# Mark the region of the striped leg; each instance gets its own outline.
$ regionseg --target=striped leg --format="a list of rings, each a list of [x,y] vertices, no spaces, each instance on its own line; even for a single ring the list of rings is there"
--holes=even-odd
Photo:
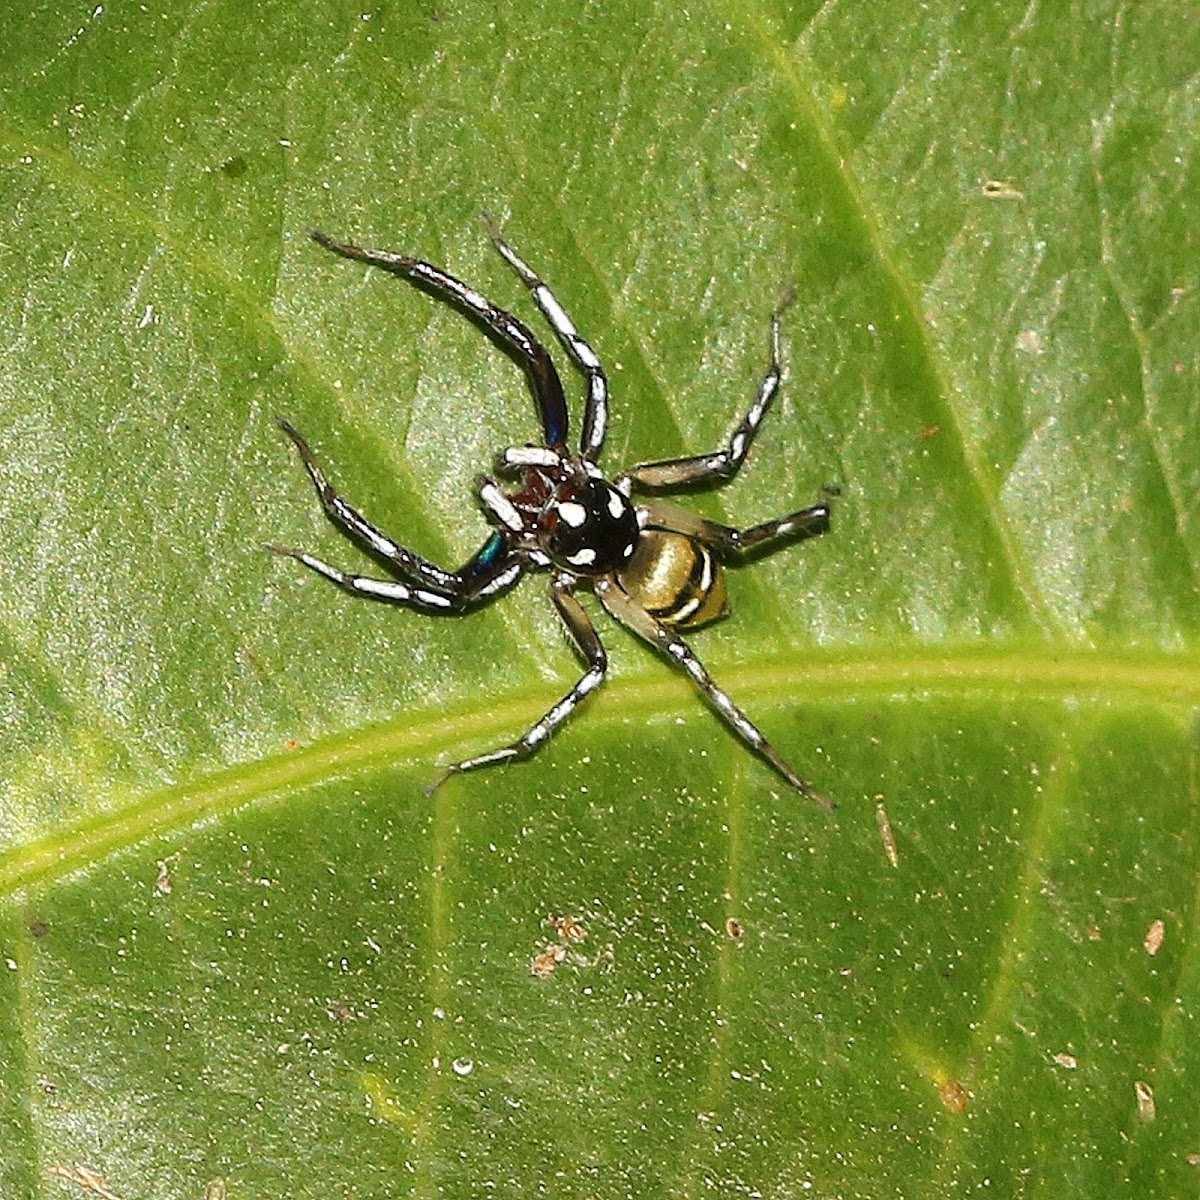
[[[292,558],[354,595],[407,605],[426,612],[456,613],[513,585],[523,572],[524,563],[513,555],[498,555],[485,571],[478,566],[496,539],[490,539],[479,553],[472,558],[462,572],[463,578],[452,588],[431,588],[393,580],[385,580],[348,573],[302,550],[271,544],[264,548],[278,555]]]
[[[611,615],[665,656],[680,665],[720,716],[749,747],[765,759],[791,786],[830,812],[836,807],[795,773],[755,726],[712,679],[703,665],[683,639],[644,610],[614,582],[606,579],[595,583],[595,591]]]
[[[490,330],[527,373],[537,400],[548,445],[565,447],[568,429],[568,414],[561,383],[550,355],[526,325],[513,315],[491,304],[485,297],[446,272],[422,260],[387,252],[341,243],[316,230],[309,230],[309,236],[320,245],[346,258],[362,262],[401,276],[468,313]]]
[[[403,576],[413,582],[432,589],[455,590],[459,585],[458,573],[447,571],[389,538],[338,494],[329,482],[306,440],[288,421],[281,418],[276,423],[296,446],[326,514],[338,529],[371,551],[386,559]]]
[[[603,682],[607,668],[606,653],[590,619],[567,585],[556,579],[551,582],[551,596],[571,638],[580,654],[588,662],[588,668],[572,689],[519,739],[510,744],[451,765],[425,790],[431,795],[452,775],[501,762],[526,758],[537,750],[571,714],[583,699]]]
[[[506,538],[498,531],[457,571],[447,571],[389,538],[335,491],[303,436],[285,419],[277,419],[278,426],[295,444],[327,515],[340,531],[386,560],[414,588],[396,584],[392,581],[372,581],[349,575],[301,552],[277,547],[268,548],[298,559],[349,590],[385,599],[458,611],[476,599],[487,597],[515,582],[520,572],[515,560],[510,560]],[[425,595],[450,600],[448,607],[440,604],[438,599],[425,600]],[[349,584],[347,579],[360,579],[360,586]]]
[[[476,492],[481,502],[502,525],[513,533],[523,533],[525,526],[522,517],[512,501],[494,481],[486,476],[478,475],[474,482]]]
[[[548,287],[528,265],[503,240],[495,223],[486,212],[481,217],[486,230],[497,250],[529,289],[535,302],[555,332],[566,352],[588,378],[588,395],[579,451],[585,459],[594,460],[602,447],[607,426],[608,392],[607,379],[597,354],[586,340],[581,337],[572,321]]]
[[[677,533],[710,546],[725,554],[737,554],[776,539],[799,541],[827,533],[830,523],[831,507],[830,498],[790,514],[742,530],[706,519],[686,509],[671,503],[657,500],[638,506],[639,514],[646,513],[644,527]],[[831,498],[834,492],[830,489],[826,494]]]
[[[782,374],[780,343],[781,314],[791,299],[790,295],[772,315],[771,332],[771,361],[760,385],[755,401],[733,434],[727,448],[713,453],[639,464],[622,471],[615,481],[627,494],[630,486],[650,489],[679,486],[714,479],[725,481],[735,476],[742,465],[755,435],[778,390]]]

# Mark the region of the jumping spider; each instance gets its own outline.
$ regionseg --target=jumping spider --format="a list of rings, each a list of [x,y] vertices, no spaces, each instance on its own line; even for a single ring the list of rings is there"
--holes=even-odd
[[[571,689],[517,741],[450,765],[429,788],[432,792],[453,774],[531,755],[605,679],[608,658],[598,635],[574,593],[579,586],[590,587],[609,614],[682,668],[724,721],[795,789],[830,810],[833,806],[794,771],[712,678],[676,629],[702,626],[728,611],[722,562],[771,541],[799,541],[828,531],[832,489],[815,505],[743,530],[710,521],[662,499],[634,504],[632,493],[731,480],[738,471],[780,384],[780,307],[771,316],[771,360],[752,405],[725,448],[712,453],[634,465],[609,481],[595,463],[605,439],[609,389],[601,362],[547,286],[509,246],[486,216],[485,225],[496,249],[524,283],[572,362],[586,377],[588,392],[578,453],[568,447],[568,411],[561,382],[549,353],[525,324],[443,270],[415,258],[338,242],[319,231],[308,231],[313,240],[337,254],[397,274],[457,308],[483,326],[525,370],[537,400],[545,444],[505,448],[497,461],[497,473],[516,481],[508,491],[490,477],[478,476],[475,490],[497,529],[458,571],[445,570],[389,538],[335,492],[304,438],[284,419],[277,422],[297,448],[328,517],[344,533],[386,561],[398,579],[384,580],[349,574],[305,552],[280,546],[268,547],[275,553],[290,556],[353,594],[404,604],[429,613],[461,613],[511,587],[528,570],[549,570],[551,598],[587,669]]]

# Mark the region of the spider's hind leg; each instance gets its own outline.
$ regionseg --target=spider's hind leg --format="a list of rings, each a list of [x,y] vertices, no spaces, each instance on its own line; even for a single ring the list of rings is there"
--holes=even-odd
[[[603,605],[613,617],[683,669],[716,712],[747,746],[767,761],[791,786],[829,811],[834,811],[835,805],[820,794],[794,771],[757,728],[714,681],[702,663],[682,637],[649,614],[615,582],[599,581],[594,587]]]

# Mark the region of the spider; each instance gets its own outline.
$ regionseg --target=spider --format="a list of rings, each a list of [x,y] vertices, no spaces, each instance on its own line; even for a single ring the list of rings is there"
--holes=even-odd
[[[304,437],[284,418],[277,423],[296,447],[327,516],[341,532],[384,561],[396,578],[385,580],[348,573],[301,550],[272,544],[270,551],[293,558],[354,595],[392,602],[433,614],[462,613],[511,588],[527,570],[549,570],[551,598],[586,669],[575,685],[516,741],[450,765],[429,785],[430,794],[455,774],[532,755],[606,678],[606,651],[575,591],[589,586],[609,614],[683,670],[732,731],[796,790],[831,811],[834,806],[795,772],[714,680],[677,630],[698,627],[725,615],[728,609],[722,562],[769,543],[801,541],[828,531],[834,489],[826,488],[819,503],[743,530],[710,521],[662,499],[634,503],[633,494],[729,480],[737,474],[781,381],[780,320],[786,299],[771,316],[771,358],[754,401],[724,448],[711,453],[633,465],[609,480],[595,463],[605,440],[609,388],[601,362],[549,288],[502,238],[486,213],[482,220],[493,245],[526,287],[567,354],[587,380],[587,395],[578,453],[568,446],[568,409],[561,381],[549,353],[524,323],[448,273],[420,259],[341,242],[313,229],[307,232],[314,242],[339,255],[398,275],[471,317],[525,370],[537,402],[545,444],[508,447],[497,457],[496,474],[514,482],[506,491],[493,477],[478,476],[474,488],[496,529],[459,570],[448,571],[392,540],[336,493]]]

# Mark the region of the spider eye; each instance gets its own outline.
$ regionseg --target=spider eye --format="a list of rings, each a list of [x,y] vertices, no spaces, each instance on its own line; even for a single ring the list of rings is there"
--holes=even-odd
[[[590,479],[581,484],[573,483],[558,490],[544,510],[540,524],[540,538],[543,548],[556,564],[575,573],[585,575],[604,575],[618,569],[632,556],[639,532],[635,513],[627,498],[602,479]]]

